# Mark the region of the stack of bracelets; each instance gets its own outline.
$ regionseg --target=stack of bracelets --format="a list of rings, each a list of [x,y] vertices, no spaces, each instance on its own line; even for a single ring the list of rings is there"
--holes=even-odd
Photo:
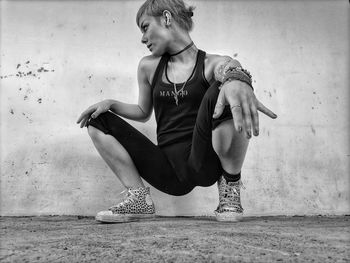
[[[231,66],[226,69],[222,80],[222,84],[221,86],[225,83],[229,81],[235,80],[239,80],[244,82],[247,84],[254,90],[253,86],[252,85],[252,77],[249,71],[246,70],[239,66],[235,67],[234,67]]]

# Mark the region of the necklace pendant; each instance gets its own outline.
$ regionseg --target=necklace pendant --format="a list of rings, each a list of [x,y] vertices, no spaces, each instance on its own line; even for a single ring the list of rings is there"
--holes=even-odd
[[[176,94],[175,93],[174,97],[176,105],[178,106],[178,95]]]

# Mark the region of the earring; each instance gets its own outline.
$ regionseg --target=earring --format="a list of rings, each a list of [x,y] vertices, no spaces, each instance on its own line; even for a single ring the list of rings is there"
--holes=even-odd
[[[168,14],[166,14],[166,25],[169,26],[170,24],[170,19]]]

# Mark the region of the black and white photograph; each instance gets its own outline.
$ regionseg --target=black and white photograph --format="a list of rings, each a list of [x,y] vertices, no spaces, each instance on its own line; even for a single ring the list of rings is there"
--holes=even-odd
[[[0,262],[311,262],[350,262],[350,50],[350,3],[344,0],[35,0],[0,0]]]

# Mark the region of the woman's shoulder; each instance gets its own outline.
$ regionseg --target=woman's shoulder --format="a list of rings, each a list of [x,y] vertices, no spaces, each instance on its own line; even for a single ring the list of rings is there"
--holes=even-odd
[[[239,63],[238,60],[234,59],[231,57],[226,55],[210,54],[206,53],[206,62],[208,65],[212,65],[214,68],[217,64],[228,61],[232,62],[236,62],[238,66]]]
[[[161,57],[162,56],[160,56],[149,55],[142,58],[139,63],[139,69],[138,67],[139,74],[141,74],[143,75],[147,78],[149,83],[151,83],[151,81],[153,78],[153,76],[158,65],[160,61]]]
[[[206,53],[205,59],[204,64],[205,62],[205,74],[206,78],[209,82],[210,83],[213,81],[214,77],[214,72],[216,67],[219,63],[221,60],[222,62],[225,56],[218,55],[216,54],[212,54]]]
[[[155,69],[159,63],[161,58],[162,57],[158,56],[148,55],[150,56],[145,56],[142,58],[141,59],[139,63],[139,68],[143,70],[149,71],[150,70],[155,70]]]
[[[206,53],[206,58],[209,60],[213,60],[221,58],[219,57],[224,57],[222,55],[214,54]]]
[[[214,73],[215,71],[221,64],[229,62],[233,62],[233,63],[238,66],[241,64],[236,60],[234,59],[229,56],[223,55],[214,54],[210,54],[206,53],[205,62],[205,75],[206,77],[210,82],[213,81],[214,77]]]

